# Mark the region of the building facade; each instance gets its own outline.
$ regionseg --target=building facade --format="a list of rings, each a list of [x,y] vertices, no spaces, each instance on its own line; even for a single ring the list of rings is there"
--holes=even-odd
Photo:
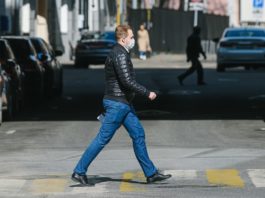
[[[65,52],[62,58],[66,60],[73,57],[72,56],[73,49],[80,37],[81,31],[85,29],[88,31],[102,31],[106,29],[113,29],[115,17],[113,17],[113,3],[115,0],[38,0],[0,0],[0,35],[25,35],[42,37],[45,40],[52,45],[55,50],[61,50]]]
[[[160,8],[184,11],[189,11],[190,3],[198,2],[204,5],[204,13],[219,15],[229,16],[229,26],[252,25],[264,25],[265,21],[260,20],[265,16],[265,2],[252,0],[167,0],[0,0],[0,35],[21,35],[38,36],[43,38],[55,48],[53,49],[65,51],[62,59],[68,60],[72,58],[73,50],[83,31],[96,31],[113,30],[117,24],[126,23],[128,18],[128,8],[137,9],[147,9],[150,14],[150,9],[155,8]],[[249,3],[251,7],[256,2],[262,2],[262,8],[248,9],[242,9],[245,3]],[[256,22],[245,20],[248,10],[251,14],[257,16],[263,15],[257,18]],[[244,6],[248,8],[250,6]]]

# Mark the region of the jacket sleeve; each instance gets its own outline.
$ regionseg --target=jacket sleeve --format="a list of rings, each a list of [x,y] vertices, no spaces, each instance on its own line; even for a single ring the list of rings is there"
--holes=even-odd
[[[134,91],[134,92],[144,96],[149,97],[150,91],[148,90],[143,86],[136,82],[136,81],[132,76],[127,59],[126,54],[122,53],[118,54],[117,53],[114,59],[114,65],[115,71],[117,75],[119,81],[122,85],[124,87],[129,90]]]

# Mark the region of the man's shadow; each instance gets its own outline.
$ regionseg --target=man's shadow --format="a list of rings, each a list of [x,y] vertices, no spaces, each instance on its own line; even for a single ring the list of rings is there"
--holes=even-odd
[[[89,184],[89,185],[85,186],[87,185],[77,184],[69,186],[71,187],[85,187],[89,186],[92,187],[96,185],[97,184],[105,182],[123,182],[137,184],[148,184],[145,182],[141,181],[137,181],[130,179],[116,179],[108,177],[103,177],[96,175],[90,175],[92,176],[87,176]]]

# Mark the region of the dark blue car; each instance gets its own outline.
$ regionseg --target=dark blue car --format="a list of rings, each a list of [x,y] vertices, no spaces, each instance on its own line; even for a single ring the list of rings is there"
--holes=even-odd
[[[94,34],[93,38],[85,39],[81,39],[78,43],[75,50],[75,66],[78,67],[86,67],[90,64],[104,64],[107,57],[109,53],[113,47],[116,43],[115,34],[115,32],[104,32],[100,34]]]

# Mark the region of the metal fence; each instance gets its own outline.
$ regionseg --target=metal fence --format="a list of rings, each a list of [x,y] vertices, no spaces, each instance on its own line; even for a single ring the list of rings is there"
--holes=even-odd
[[[193,12],[187,12],[164,9],[154,9],[150,10],[129,10],[129,18],[128,20],[134,31],[136,38],[137,36],[137,31],[139,28],[140,24],[145,23],[147,24],[147,28],[149,32],[151,45],[154,52],[184,53],[185,53],[186,43],[187,37],[192,33],[193,25]],[[207,14],[199,13],[198,25],[202,28],[201,37],[203,41],[203,46],[207,53],[215,53],[215,44],[212,40],[216,38],[220,38],[224,29],[229,26],[229,18],[226,16],[219,16]],[[137,53],[137,49],[136,47],[135,53]]]

